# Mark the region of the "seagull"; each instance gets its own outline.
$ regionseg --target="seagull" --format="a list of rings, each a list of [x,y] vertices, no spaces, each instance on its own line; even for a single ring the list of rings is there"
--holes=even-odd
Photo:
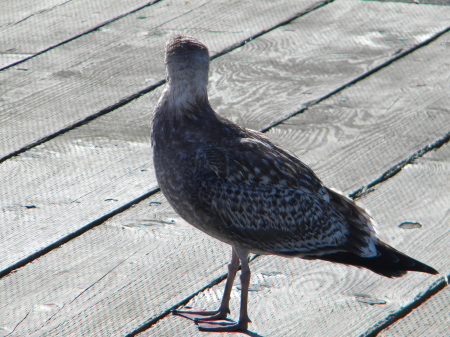
[[[209,311],[177,310],[175,314],[191,314],[200,316],[196,320],[201,331],[246,331],[250,321],[247,310],[250,273],[248,258],[249,253],[322,260],[365,268],[386,277],[400,277],[410,271],[438,274],[436,270],[398,251],[379,239],[375,229],[375,222],[365,209],[354,201],[333,189],[327,188],[310,168],[289,152],[274,144],[262,133],[241,127],[216,113],[209,103],[207,89],[210,57],[206,46],[194,38],[175,34],[167,41],[165,53],[166,85],[154,112],[152,131],[153,158],[157,181],[168,202],[181,217],[196,228],[232,247],[231,261],[228,265],[228,275],[221,303],[217,310]],[[233,283],[240,265],[241,301],[238,321],[212,326],[206,323],[226,320],[230,312],[229,303]]]

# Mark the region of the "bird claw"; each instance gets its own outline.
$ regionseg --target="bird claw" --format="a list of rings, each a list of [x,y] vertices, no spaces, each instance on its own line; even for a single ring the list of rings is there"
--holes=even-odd
[[[192,315],[209,316],[214,315],[218,313],[218,310],[211,311],[201,310],[171,310],[172,314],[177,315],[182,315],[180,316],[188,315]]]
[[[236,322],[229,319],[227,317],[229,313],[229,309],[220,309],[212,311],[200,310],[172,310],[173,315],[177,315],[193,320],[198,326],[199,331],[224,332],[243,331],[247,331],[248,323],[251,322],[249,319]],[[201,317],[194,317],[199,316]]]
[[[220,309],[219,307],[219,309],[211,311],[201,310],[172,310],[172,314],[182,316],[190,319],[197,323],[201,321],[219,320],[226,319],[229,313],[230,313],[229,309]],[[191,317],[193,316],[202,316],[200,317]]]
[[[228,314],[225,312],[219,312],[221,311],[217,312],[216,313],[209,316],[197,318],[194,318],[194,322],[197,323],[207,321],[214,321],[227,319]]]
[[[207,325],[199,325],[198,327],[199,331],[206,332],[230,332],[243,331],[247,331],[248,327],[248,322],[240,321],[236,322],[230,321],[231,322],[226,322],[220,321],[222,322],[208,322]],[[217,325],[215,326],[210,326],[212,325]]]

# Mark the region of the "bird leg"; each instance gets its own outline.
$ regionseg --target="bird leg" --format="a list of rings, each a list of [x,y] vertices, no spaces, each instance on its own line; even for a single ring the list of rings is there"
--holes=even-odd
[[[228,265],[228,275],[221,303],[217,310],[209,311],[200,310],[196,311],[192,310],[173,310],[171,313],[184,316],[195,315],[205,316],[198,319],[194,317],[194,321],[216,320],[225,319],[230,312],[229,306],[229,302],[232,288],[236,274],[239,268],[239,258],[234,248],[232,248],[232,255],[230,263]]]
[[[247,259],[248,251],[237,248],[233,248],[233,252],[237,254],[241,264],[241,273],[240,277],[241,281],[241,302],[239,318],[238,322],[229,325],[212,327],[199,325],[199,331],[227,332],[247,330],[249,321],[251,322],[248,316],[247,308],[248,304],[248,292],[250,280],[250,270]],[[227,304],[230,296],[232,283],[228,292]],[[196,322],[202,322],[209,319],[209,317],[205,319],[200,319]],[[225,293],[227,292],[228,281],[227,283]],[[217,318],[210,318],[213,319],[219,319]]]

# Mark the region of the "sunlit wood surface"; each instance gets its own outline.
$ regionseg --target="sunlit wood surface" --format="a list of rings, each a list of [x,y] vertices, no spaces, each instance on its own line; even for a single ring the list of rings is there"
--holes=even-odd
[[[209,98],[216,111],[243,126],[265,132],[270,139],[296,154],[326,183],[361,201],[377,220],[382,240],[441,271],[438,277],[413,272],[400,279],[387,279],[365,270],[318,261],[262,256],[253,258],[249,305],[250,336],[446,336],[450,330],[448,278],[450,273],[450,2],[446,0],[413,1],[309,0],[252,1],[234,0],[162,0],[153,2],[134,0],[49,0],[36,2],[23,0],[0,2],[0,336],[219,336],[198,331],[193,321],[169,314],[171,309],[186,305],[197,308],[215,308],[220,301],[231,248],[203,234],[179,218],[160,193],[153,170],[150,130],[153,109],[164,85],[164,44],[174,32],[194,36],[209,47],[211,56]],[[232,292],[232,319],[237,317],[239,302],[239,277]]]

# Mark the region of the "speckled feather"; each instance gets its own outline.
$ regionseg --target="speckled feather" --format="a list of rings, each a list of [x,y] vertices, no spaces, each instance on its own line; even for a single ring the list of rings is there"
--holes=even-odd
[[[367,256],[376,255],[374,245],[370,246],[374,232],[369,216],[352,201],[326,188],[310,168],[295,157],[274,144],[258,132],[242,128],[215,113],[210,106],[205,91],[202,95],[191,94],[190,98],[197,96],[195,100],[170,107],[170,102],[162,98],[155,113],[153,139],[158,180],[169,201],[181,216],[200,229],[223,241],[259,253],[301,255],[348,250]],[[190,45],[186,53],[198,53],[197,57],[201,66],[201,57],[205,49],[196,50]],[[174,83],[169,79],[166,94],[173,91]],[[194,76],[183,80],[185,88],[189,87]],[[351,231],[358,232],[357,240],[351,241]],[[168,59],[175,46],[168,44]]]
[[[366,267],[383,274],[383,266],[367,266],[359,259],[378,256],[385,250],[398,260],[405,259],[411,264],[420,263],[395,250],[378,240],[374,227],[374,222],[365,210],[353,201],[339,193],[324,186],[312,170],[293,155],[274,144],[260,133],[239,126],[215,113],[209,104],[207,92],[209,57],[207,48],[195,39],[176,35],[166,45],[167,85],[155,110],[152,135],[155,169],[158,182],[165,196],[180,216],[199,229],[224,242],[256,253],[315,258]],[[393,267],[384,276],[398,276],[406,273]]]

